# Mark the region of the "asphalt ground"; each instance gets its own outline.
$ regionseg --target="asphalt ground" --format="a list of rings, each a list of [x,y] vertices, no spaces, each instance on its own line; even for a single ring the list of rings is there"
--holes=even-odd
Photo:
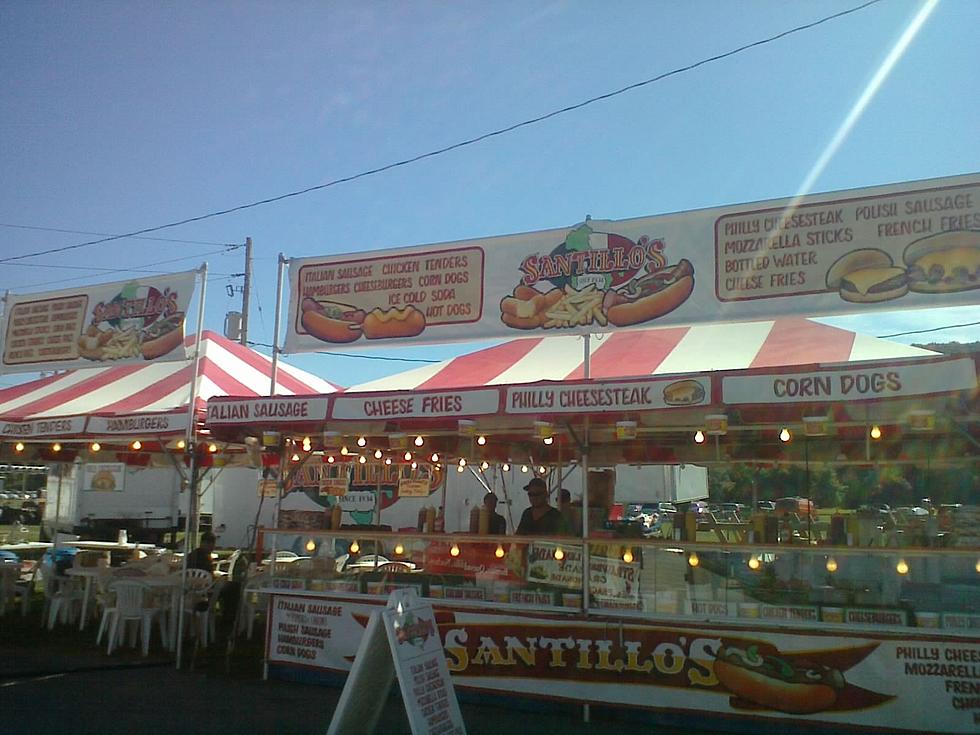
[[[95,642],[97,626],[91,625],[81,632],[74,627],[60,626],[52,631],[42,630],[37,611],[25,618],[9,613],[0,619],[0,735],[130,735],[146,733],[205,733],[212,735],[247,733],[286,735],[325,735],[341,692],[339,688],[262,679],[262,642],[237,640],[232,648],[224,640],[205,651],[188,651],[181,671],[175,668],[173,658],[154,648],[146,659],[135,650],[123,648],[109,656]],[[640,725],[625,718],[624,713],[592,711],[590,723],[583,720],[581,707],[572,705],[550,710],[530,710],[463,700],[461,707],[468,734],[477,735],[518,732],[619,735],[655,732],[659,735],[704,735],[705,731],[685,726],[669,728]],[[396,684],[390,697],[379,703],[382,711],[375,733],[397,735],[411,733]]]

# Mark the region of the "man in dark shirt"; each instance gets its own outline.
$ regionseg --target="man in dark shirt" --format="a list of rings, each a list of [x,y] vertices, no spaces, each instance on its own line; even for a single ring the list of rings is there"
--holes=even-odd
[[[187,569],[201,569],[213,573],[213,564],[211,556],[216,543],[216,538],[214,534],[210,532],[204,532],[201,536],[200,545],[188,554],[187,565]]]
[[[531,506],[523,512],[516,533],[520,535],[569,535],[569,530],[565,519],[557,509],[549,505],[547,484],[542,478],[534,477],[524,488],[527,493]]]
[[[506,521],[504,517],[495,511],[498,501],[497,496],[493,493],[487,493],[484,498],[484,505],[487,509],[489,514],[489,520],[488,533],[492,535],[502,535],[506,534]]]

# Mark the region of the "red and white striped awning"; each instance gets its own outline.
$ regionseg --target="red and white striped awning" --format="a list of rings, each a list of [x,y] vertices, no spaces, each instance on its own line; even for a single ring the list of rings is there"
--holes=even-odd
[[[929,351],[798,318],[771,321],[626,331],[593,337],[590,346],[590,377],[599,379],[822,363],[834,363],[935,355]],[[534,382],[544,380],[570,380],[584,377],[584,351],[582,337],[558,336],[514,340],[449,360],[351,387],[346,392],[454,388]]]
[[[0,423],[72,416],[113,416],[186,412],[189,401],[193,361],[181,362],[163,362],[69,371],[0,390]],[[196,408],[203,411],[209,398],[218,395],[261,396],[269,394],[271,371],[270,358],[212,332],[205,330],[197,379]],[[280,361],[277,368],[276,395],[333,393],[338,390],[337,386]],[[184,341],[190,350],[193,346],[197,335],[191,335]]]

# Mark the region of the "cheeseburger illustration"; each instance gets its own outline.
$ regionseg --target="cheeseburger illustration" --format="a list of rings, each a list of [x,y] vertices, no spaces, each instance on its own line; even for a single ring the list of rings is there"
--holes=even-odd
[[[688,379],[674,382],[666,386],[663,390],[664,402],[669,405],[676,406],[692,405],[701,403],[705,397],[705,391],[702,385],[698,381]]]
[[[115,490],[116,484],[112,474],[107,471],[103,470],[96,473],[93,477],[91,484],[92,490],[103,491],[110,491]]]
[[[868,248],[852,251],[842,256],[829,267],[826,277],[827,289],[838,290],[842,299],[849,302],[868,303],[887,301],[905,296],[909,289],[908,274],[905,268],[895,266],[890,255],[883,250]]]
[[[909,244],[904,251],[903,260],[908,269],[909,290],[920,293],[948,293],[980,288],[980,231],[966,230],[945,232],[920,239]]]

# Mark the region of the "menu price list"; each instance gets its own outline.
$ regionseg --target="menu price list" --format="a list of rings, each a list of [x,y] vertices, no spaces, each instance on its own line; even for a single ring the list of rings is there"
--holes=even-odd
[[[26,364],[59,360],[70,360],[78,358],[77,339],[82,332],[88,301],[85,295],[17,303],[10,310],[4,353],[4,364]]]

